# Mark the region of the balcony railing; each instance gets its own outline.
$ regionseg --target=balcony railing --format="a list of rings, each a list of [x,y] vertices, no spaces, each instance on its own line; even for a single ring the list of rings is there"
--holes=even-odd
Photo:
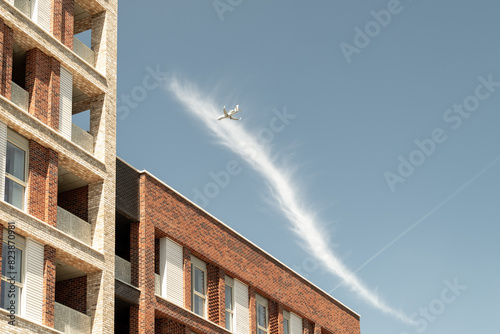
[[[85,150],[90,153],[93,154],[94,144],[94,137],[86,131],[74,124],[72,124],[72,128],[71,141]]]
[[[11,101],[22,109],[26,111],[28,111],[29,105],[29,93],[21,87],[14,82],[12,82],[11,85]]]
[[[85,314],[79,312],[71,308],[55,302],[54,313],[54,328],[59,331],[68,334],[89,334],[91,331],[91,317]]]
[[[74,37],[73,42],[73,51],[84,60],[92,66],[95,67],[95,56],[94,51],[93,51],[86,45],[78,39],[79,38]]]
[[[28,17],[31,18],[31,1],[29,0],[14,0],[14,6],[18,9],[24,14]],[[12,0],[8,2],[11,2],[12,4]]]
[[[161,280],[160,275],[159,275],[155,273],[155,294],[160,295],[161,295]]]
[[[91,245],[91,225],[88,223],[69,212],[58,206],[57,211],[57,228],[63,232],[79,240],[88,245]]]
[[[115,277],[120,280],[126,283],[131,284],[131,263],[122,258],[115,255]]]

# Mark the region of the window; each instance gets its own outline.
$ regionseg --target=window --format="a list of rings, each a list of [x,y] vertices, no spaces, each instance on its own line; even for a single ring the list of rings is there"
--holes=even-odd
[[[234,282],[232,278],[227,276],[225,278],[225,328],[230,331],[232,332],[233,330],[234,308]]]
[[[16,314],[20,314],[22,295],[24,286],[23,282],[24,270],[23,271],[24,261],[23,257],[25,246],[25,242],[24,238],[16,234],[10,233],[5,228],[3,231],[2,254],[1,290],[0,307],[7,310],[12,311]]]
[[[5,190],[4,199],[6,202],[11,204],[22,210],[24,209],[27,174],[28,140],[9,129],[8,132],[6,158]]]
[[[192,264],[192,311],[202,317],[206,317],[206,312],[207,296],[206,289],[207,291],[206,276],[206,264],[202,261],[194,257],[191,258]]]
[[[256,295],[256,303],[257,325],[257,334],[268,334],[268,304],[266,299],[258,295]]]
[[[288,311],[284,310],[283,311],[283,333],[286,334],[290,334],[290,314]]]

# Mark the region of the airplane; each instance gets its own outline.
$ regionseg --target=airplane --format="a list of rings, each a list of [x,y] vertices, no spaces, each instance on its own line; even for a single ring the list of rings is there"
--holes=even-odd
[[[225,118],[228,118],[234,120],[241,120],[241,118],[237,118],[233,117],[238,111],[242,111],[239,109],[239,105],[236,105],[236,108],[227,112],[225,108],[225,105],[223,109],[224,115],[222,115],[216,120],[220,120],[219,121]]]

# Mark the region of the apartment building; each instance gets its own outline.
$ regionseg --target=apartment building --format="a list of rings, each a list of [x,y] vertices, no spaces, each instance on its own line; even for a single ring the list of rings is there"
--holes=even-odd
[[[237,233],[226,225],[147,172],[137,170],[116,157],[116,71],[117,49],[117,0],[1,0],[0,5],[0,175],[0,222],[2,226],[0,256],[0,333],[141,333],[356,334],[360,332],[358,315]]]
[[[114,255],[116,121],[117,0],[1,0],[0,5],[0,191],[0,221],[4,228],[0,236],[1,248],[0,333],[114,333]],[[76,116],[88,121],[83,129],[75,125],[73,121]]]
[[[360,334],[359,315],[299,275],[164,183],[146,171],[139,171],[117,158],[116,171],[117,178],[116,217],[116,239],[115,332],[120,333],[164,333],[181,334],[200,333],[285,334]]]

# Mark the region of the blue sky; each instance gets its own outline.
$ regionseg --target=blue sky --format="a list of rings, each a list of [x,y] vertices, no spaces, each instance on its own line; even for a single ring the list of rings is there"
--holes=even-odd
[[[138,168],[148,170],[292,268],[360,314],[362,333],[497,333],[499,265],[495,255],[499,254],[500,159],[499,138],[500,73],[499,60],[500,3],[492,0],[432,2],[428,0],[374,1],[219,1],[219,14],[211,1],[119,1],[118,114],[118,155]],[[207,128],[166,86],[173,77],[191,88],[203,99],[218,107],[240,105],[242,120],[237,124],[268,149],[274,163],[287,173],[302,206],[312,212],[330,236],[329,247],[347,267],[388,305],[417,320],[419,326],[410,326],[372,306],[347,287],[304,249],[304,240],[291,230],[292,222],[276,206],[265,177],[240,156],[220,143]],[[232,170],[229,181],[215,187],[213,176]],[[164,74],[162,85],[157,85],[151,72]],[[277,115],[290,114],[283,122]],[[233,126],[225,120],[221,127]]]

